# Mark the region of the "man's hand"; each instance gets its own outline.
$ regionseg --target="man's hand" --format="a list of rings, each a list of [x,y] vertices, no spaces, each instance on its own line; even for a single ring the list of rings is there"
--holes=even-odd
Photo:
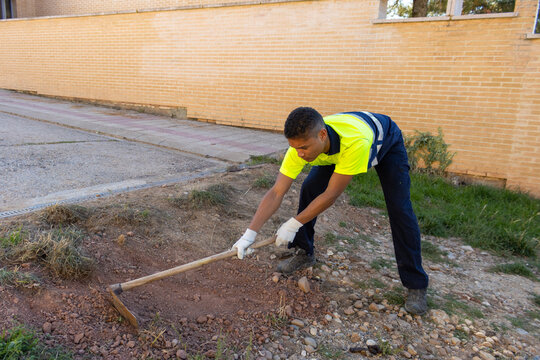
[[[257,232],[254,231],[248,228],[243,235],[232,247],[237,249],[237,257],[242,260],[244,256],[247,252],[248,247],[252,245],[254,243]]]
[[[298,221],[293,217],[288,220],[288,221],[281,225],[276,234],[277,236],[275,243],[276,246],[280,246],[285,245],[293,241],[297,232],[303,224]]]

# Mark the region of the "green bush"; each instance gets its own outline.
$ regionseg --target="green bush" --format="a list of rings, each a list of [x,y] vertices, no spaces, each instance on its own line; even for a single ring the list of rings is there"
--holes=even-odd
[[[455,153],[448,151],[448,144],[444,141],[443,136],[442,129],[438,127],[438,135],[434,136],[429,132],[421,132],[416,130],[414,135],[404,136],[404,141],[411,168],[412,171],[425,172],[432,174],[442,174],[451,163]]]

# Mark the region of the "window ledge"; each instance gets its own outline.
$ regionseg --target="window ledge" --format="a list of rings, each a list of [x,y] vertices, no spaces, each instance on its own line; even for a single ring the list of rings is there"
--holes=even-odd
[[[525,38],[528,39],[540,39],[540,33],[528,33]]]
[[[519,16],[518,12],[511,12],[509,13],[481,14],[474,15],[446,16],[427,17],[409,18],[387,19],[374,19],[371,21],[373,24],[396,23],[423,22],[441,21],[460,20],[478,20],[482,19],[503,18],[511,18]]]

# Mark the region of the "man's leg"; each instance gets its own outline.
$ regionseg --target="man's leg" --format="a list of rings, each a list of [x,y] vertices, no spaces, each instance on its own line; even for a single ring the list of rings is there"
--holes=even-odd
[[[314,253],[314,230],[316,218],[303,225],[297,233],[293,242],[289,244],[289,248],[297,247],[304,250],[305,253],[284,261],[278,265],[278,271],[285,273],[291,273],[307,265],[311,265],[315,262]],[[299,201],[298,213],[302,212],[314,199],[326,190],[329,180],[333,173],[335,165],[329,166],[314,166],[302,184]]]
[[[410,181],[408,160],[402,137],[395,143],[382,160],[375,168],[379,177],[385,198],[390,222],[395,253],[399,274],[403,285],[409,289],[409,296],[412,300],[416,296],[420,302],[418,309],[410,309],[410,312],[422,314],[425,310],[425,290],[428,285],[428,277],[422,266],[420,230],[412,206],[410,198]]]

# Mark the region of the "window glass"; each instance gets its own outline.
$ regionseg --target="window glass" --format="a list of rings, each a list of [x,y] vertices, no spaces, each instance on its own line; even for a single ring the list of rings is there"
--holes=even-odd
[[[535,29],[534,33],[536,34],[540,34],[540,0],[539,0],[537,16],[536,17],[536,22]]]
[[[485,14],[496,13],[513,12],[515,5],[515,0],[463,0],[462,15],[477,14]]]
[[[446,14],[447,0],[415,0],[417,1],[409,0],[388,0],[387,9],[387,18],[400,18],[423,17],[443,16]]]

